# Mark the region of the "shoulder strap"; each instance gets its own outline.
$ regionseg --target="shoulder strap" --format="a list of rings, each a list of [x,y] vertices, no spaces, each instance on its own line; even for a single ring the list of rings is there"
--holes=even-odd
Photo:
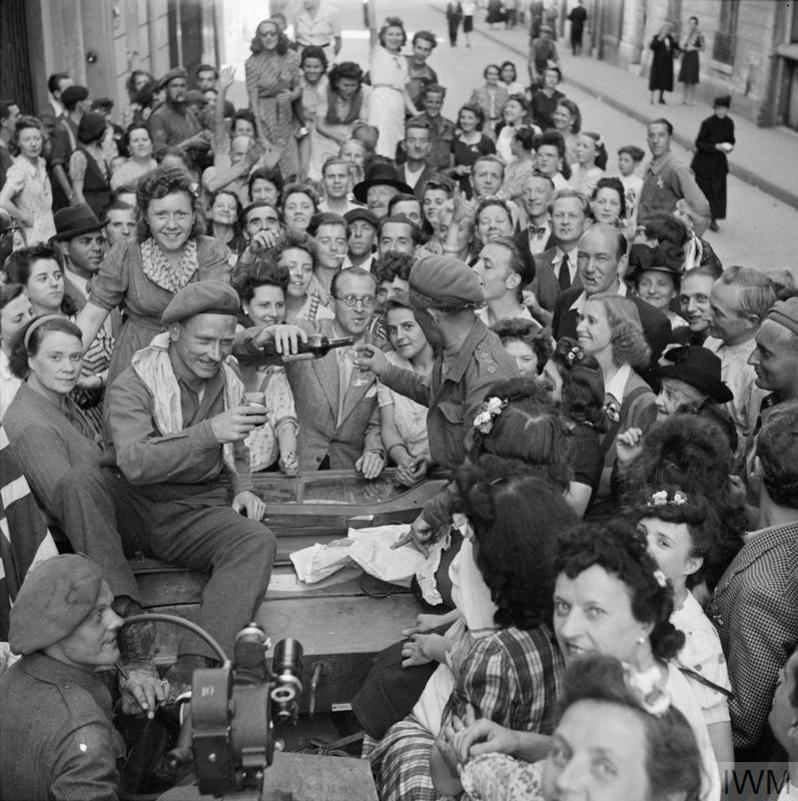
[[[729,701],[734,700],[735,696],[732,691],[719,685],[697,672],[691,669],[685,667],[679,666],[680,672],[688,678],[696,681],[712,690],[721,694],[726,697]]]
[[[613,423],[608,429],[601,443],[600,450],[602,464],[619,431],[621,424],[627,417],[630,406],[637,398],[650,389],[646,386],[639,386],[631,391],[623,400],[619,413],[619,420]]]

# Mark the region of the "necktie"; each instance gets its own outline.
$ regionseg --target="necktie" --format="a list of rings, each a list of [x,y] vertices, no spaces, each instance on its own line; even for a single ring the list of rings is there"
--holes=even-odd
[[[567,254],[564,254],[560,264],[559,281],[560,290],[563,291],[569,289],[571,285],[570,272]]]

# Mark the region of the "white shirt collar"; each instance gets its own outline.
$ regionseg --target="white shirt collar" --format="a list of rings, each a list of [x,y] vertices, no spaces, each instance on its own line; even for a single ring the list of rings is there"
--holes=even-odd
[[[631,374],[631,367],[627,363],[620,367],[612,378],[605,385],[605,394],[611,394],[619,403],[623,402],[625,386]]]

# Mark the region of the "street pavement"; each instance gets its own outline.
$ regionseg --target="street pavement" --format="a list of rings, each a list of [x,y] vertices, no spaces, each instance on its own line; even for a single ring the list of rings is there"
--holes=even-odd
[[[735,119],[738,143],[730,161],[739,176],[728,177],[729,211],[719,233],[707,232],[707,237],[725,265],[740,264],[760,268],[789,268],[798,280],[798,211],[778,198],[786,199],[798,206],[798,134],[780,129],[762,129],[745,120]],[[616,150],[624,144],[636,144],[645,150],[645,121],[664,115],[675,125],[677,143],[673,148],[678,158],[689,163],[692,154],[681,145],[692,143],[702,119],[712,113],[708,107],[680,105],[678,92],[667,105],[649,106],[646,79],[635,72],[624,70],[587,57],[573,58],[563,38],[558,45],[565,79],[560,89],[580,106],[584,129],[600,131],[608,145],[610,157],[607,173],[612,174],[617,168]],[[471,48],[466,48],[462,31],[456,49],[449,46],[444,14],[445,1],[407,0],[403,2],[376,0],[378,21],[395,14],[404,20],[409,32],[426,28],[436,33],[440,42],[429,61],[448,91],[443,114],[454,120],[460,105],[467,101],[474,87],[483,84],[482,71],[487,64],[510,60],[516,63],[520,80],[526,80],[527,29],[491,30],[484,21],[484,12],[478,12]],[[345,42],[338,60],[354,60],[366,67],[368,60],[368,34],[363,28],[361,0],[332,0],[340,13]],[[245,43],[226,41],[226,49],[242,80]],[[245,28],[252,31],[261,17],[260,4],[254,4]],[[230,94],[235,105],[247,104],[241,83]]]

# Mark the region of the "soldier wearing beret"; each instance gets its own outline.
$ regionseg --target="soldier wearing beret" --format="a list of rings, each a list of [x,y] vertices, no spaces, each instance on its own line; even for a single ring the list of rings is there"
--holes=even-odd
[[[49,559],[32,568],[22,585],[10,614],[9,641],[12,652],[23,655],[0,678],[0,799],[72,799],[109,801],[118,797],[119,783],[116,762],[124,753],[124,743],[112,724],[111,695],[94,671],[112,666],[121,658],[116,640],[122,621],[111,608],[113,596],[97,565],[85,557],[63,554]],[[160,688],[157,699],[162,701],[165,690]]]
[[[248,451],[243,441],[249,432],[266,421],[265,407],[243,405],[243,385],[227,361],[231,353],[240,301],[236,292],[226,283],[210,280],[191,283],[176,294],[162,315],[168,330],[154,338],[150,346],[137,352],[130,367],[120,374],[108,390],[105,403],[106,443],[120,473],[120,487],[140,517],[146,549],[158,558],[212,573],[204,592],[198,621],[230,654],[236,632],[253,617],[268,585],[276,543],[271,532],[260,523],[266,506],[252,491]],[[212,653],[194,637],[185,643],[194,653],[182,653],[170,679],[171,683],[189,682],[193,669]]]
[[[148,121],[154,149],[158,149],[165,146],[176,146],[191,151],[198,150],[207,151],[210,143],[210,137],[203,134],[201,124],[194,114],[187,106],[186,100],[187,84],[187,74],[184,68],[178,66],[168,71],[159,81],[158,89],[166,89],[166,101],[153,111]]]
[[[499,339],[475,314],[484,303],[483,289],[476,273],[463,262],[451,255],[429,255],[414,263],[409,278],[410,301],[418,321],[436,352],[430,384],[426,383],[416,374],[389,363],[381,351],[368,347],[369,355],[358,360],[359,364],[372,370],[385,385],[428,407],[427,427],[432,462],[452,470],[464,463],[466,449],[465,440],[488,388],[495,383],[517,375],[517,366],[513,358],[507,355]],[[445,522],[449,513],[437,502],[425,507],[413,526],[416,542],[421,544],[429,540],[432,526]]]

